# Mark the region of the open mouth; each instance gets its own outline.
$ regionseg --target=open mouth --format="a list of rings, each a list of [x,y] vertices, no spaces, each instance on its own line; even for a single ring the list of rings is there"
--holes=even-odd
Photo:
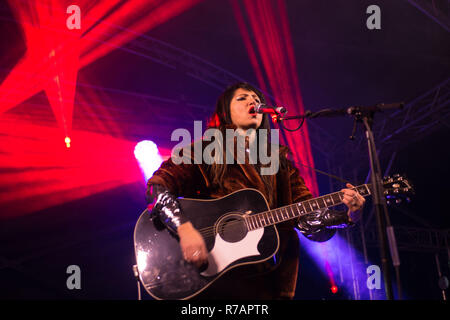
[[[249,110],[249,114],[254,115],[256,115],[256,110],[254,106],[252,106]]]

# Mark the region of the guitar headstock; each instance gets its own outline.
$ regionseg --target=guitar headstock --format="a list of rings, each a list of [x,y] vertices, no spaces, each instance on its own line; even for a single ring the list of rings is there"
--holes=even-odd
[[[384,190],[383,194],[386,196],[387,204],[391,204],[393,200],[396,203],[400,203],[404,200],[410,203],[410,197],[414,194],[414,190],[412,184],[408,180],[408,179],[403,176],[398,174],[393,174],[395,175],[383,178],[383,184]]]

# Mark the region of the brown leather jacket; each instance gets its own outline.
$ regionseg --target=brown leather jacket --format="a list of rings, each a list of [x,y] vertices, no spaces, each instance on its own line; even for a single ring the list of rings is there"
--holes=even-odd
[[[236,164],[228,165],[226,175],[220,186],[213,186],[208,173],[208,164],[174,164],[171,159],[166,160],[149,180],[147,185],[158,184],[164,186],[174,195],[179,197],[207,199],[222,197],[232,192],[245,188],[255,188],[263,193],[272,209],[311,198],[312,196],[298,170],[287,157],[289,150],[286,146],[280,146],[280,167],[277,174],[271,176],[275,192],[268,196],[262,178],[253,164]],[[280,247],[276,256],[278,265],[274,268],[265,263],[237,268],[222,276],[222,281],[217,281],[217,285],[205,291],[206,294],[197,297],[201,299],[207,298],[278,299],[292,299],[295,294],[299,262],[299,241],[295,228],[297,222],[293,220],[277,225],[280,237]],[[334,230],[325,230],[325,239],[323,233],[319,241],[327,240],[334,234]],[[244,276],[250,274],[255,276]]]

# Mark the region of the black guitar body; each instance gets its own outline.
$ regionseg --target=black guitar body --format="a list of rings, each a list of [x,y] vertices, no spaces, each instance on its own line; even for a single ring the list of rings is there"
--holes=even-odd
[[[214,283],[218,283],[225,272],[234,272],[238,266],[249,265],[266,261],[274,265],[276,259],[270,259],[277,253],[279,246],[279,236],[275,224],[304,216],[318,210],[341,204],[344,198],[343,191],[337,192],[270,210],[262,193],[254,189],[242,189],[221,198],[212,200],[179,199],[182,211],[204,238],[208,251],[208,263],[200,270],[183,259],[177,236],[169,232],[158,218],[151,218],[147,210],[142,213],[136,225],[134,237],[135,250],[140,279],[149,294],[158,299],[188,299],[195,296]],[[401,196],[407,196],[415,193],[409,181],[400,175],[383,178],[383,193],[389,199],[402,200]],[[351,188],[363,196],[371,195],[371,186],[366,184]]]
[[[147,209],[142,213],[136,225],[134,236],[135,250],[140,279],[149,294],[156,299],[189,299],[201,292],[218,279],[227,271],[241,265],[257,263],[268,260],[275,255],[278,249],[279,241],[278,233],[274,224],[257,230],[248,231],[243,215],[250,215],[269,210],[267,202],[263,195],[255,189],[243,189],[218,199],[211,200],[179,199],[182,211],[204,238],[209,253],[207,265],[199,269],[184,260],[179,245],[178,237],[164,227],[158,218],[151,218]]]

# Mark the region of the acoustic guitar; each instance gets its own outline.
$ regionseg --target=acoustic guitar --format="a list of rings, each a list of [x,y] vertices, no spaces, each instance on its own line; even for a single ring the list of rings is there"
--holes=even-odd
[[[135,227],[134,236],[135,253],[140,280],[146,290],[153,298],[171,300],[192,298],[204,290],[225,273],[240,266],[272,260],[279,247],[279,237],[276,225],[280,223],[306,215],[318,210],[342,204],[343,192],[336,192],[271,210],[263,194],[255,189],[242,189],[221,198],[206,200],[179,198],[181,210],[203,237],[208,251],[208,263],[202,268],[198,268],[184,260],[181,252],[177,235],[166,228],[157,217],[151,217],[147,209],[140,215]],[[408,180],[398,175],[383,179],[384,194],[390,200],[413,193],[412,188]],[[367,183],[353,188],[362,196],[371,195],[371,186]]]

